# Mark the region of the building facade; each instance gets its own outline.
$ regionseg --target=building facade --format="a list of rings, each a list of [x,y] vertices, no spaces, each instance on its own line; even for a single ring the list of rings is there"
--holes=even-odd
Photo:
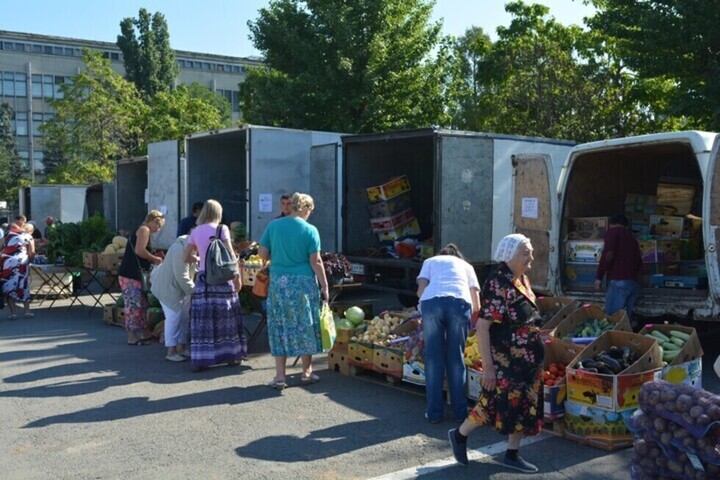
[[[43,173],[44,144],[40,126],[54,117],[54,112],[47,100],[61,97],[60,85],[69,81],[83,69],[82,50],[86,48],[103,52],[103,56],[109,59],[113,69],[121,75],[125,75],[121,50],[114,43],[14,32],[0,30],[0,103],[8,103],[15,113],[13,124],[18,152],[24,167],[31,177]],[[238,102],[239,84],[244,81],[247,67],[261,65],[260,59],[224,56],[175,50],[175,56],[181,71],[176,84],[190,84],[196,82],[207,87],[226,98],[232,106],[233,120],[239,120],[241,115]],[[30,172],[31,159],[35,170]]]

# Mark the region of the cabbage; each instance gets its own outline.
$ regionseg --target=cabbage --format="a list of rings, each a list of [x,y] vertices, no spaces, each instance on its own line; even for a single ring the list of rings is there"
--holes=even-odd
[[[347,319],[343,318],[344,319],[340,319],[335,322],[336,329],[353,329],[356,327],[355,326],[352,322]]]
[[[356,326],[360,324],[364,321],[365,317],[364,311],[360,307],[354,306],[346,310],[345,315],[346,319],[353,323]]]

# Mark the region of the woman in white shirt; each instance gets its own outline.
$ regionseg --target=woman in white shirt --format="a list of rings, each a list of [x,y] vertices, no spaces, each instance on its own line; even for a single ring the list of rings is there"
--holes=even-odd
[[[425,260],[417,279],[425,347],[426,405],[425,418],[432,423],[439,423],[444,417],[444,407],[442,396],[444,375],[447,370],[451,407],[456,421],[463,421],[467,415],[467,402],[465,389],[466,373],[463,356],[471,314],[476,314],[480,308],[479,283],[474,269],[464,258],[456,245],[450,243],[431,258]]]

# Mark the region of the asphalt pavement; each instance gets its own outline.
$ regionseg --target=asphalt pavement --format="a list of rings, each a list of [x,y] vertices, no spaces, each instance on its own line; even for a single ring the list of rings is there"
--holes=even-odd
[[[344,376],[327,370],[326,355],[315,356],[314,364],[321,381],[308,387],[299,385],[300,368],[290,369],[290,386],[282,393],[264,386],[274,375],[274,360],[268,353],[267,335],[261,335],[251,351],[250,360],[240,367],[219,367],[193,374],[188,363],[172,363],[164,360],[165,349],[157,343],[147,346],[127,346],[123,329],[103,323],[101,310],[75,306],[69,309],[65,299],[50,308],[34,305],[35,318],[9,320],[7,308],[0,313],[0,478],[7,479],[238,479],[317,479],[420,478],[424,480],[477,478],[510,479],[526,478],[524,474],[510,472],[492,462],[492,453],[503,450],[505,439],[488,428],[478,429],[469,439],[472,463],[466,468],[453,464],[446,431],[457,425],[449,420],[433,426],[423,420],[424,399],[419,388],[398,388],[373,378]],[[583,446],[547,433],[522,449],[523,456],[542,470],[534,479],[627,479],[631,449],[612,453]],[[347,294],[343,301],[371,301],[379,308],[392,305],[394,299],[359,290]],[[718,378],[710,371],[719,348],[706,352],[704,383],[710,391],[720,392]],[[255,314],[245,319],[251,328],[260,320]],[[708,335],[708,343],[718,346],[717,336]]]

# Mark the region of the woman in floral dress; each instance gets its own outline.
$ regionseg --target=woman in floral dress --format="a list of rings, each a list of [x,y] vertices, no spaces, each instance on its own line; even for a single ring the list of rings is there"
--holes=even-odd
[[[5,297],[10,311],[9,319],[17,318],[16,302],[24,303],[24,316],[28,318],[33,316],[29,308],[30,301],[29,282],[29,264],[35,254],[34,241],[32,235],[32,227],[24,228],[15,224],[11,227],[4,240],[4,245],[0,258],[0,280],[2,280],[2,293]]]
[[[499,263],[489,274],[484,283],[481,302],[480,318],[477,323],[478,340],[484,369],[481,392],[477,404],[468,417],[459,428],[450,430],[448,434],[456,460],[463,465],[467,465],[466,440],[471,431],[482,425],[492,425],[499,433],[508,435],[508,449],[500,464],[530,474],[538,471],[536,466],[524,460],[518,453],[520,442],[523,436],[538,435],[542,426],[542,371],[544,348],[540,339],[537,322],[540,318],[536,304],[536,300],[525,272],[530,269],[533,259],[531,241],[521,234],[513,234],[501,239],[493,259]]]

